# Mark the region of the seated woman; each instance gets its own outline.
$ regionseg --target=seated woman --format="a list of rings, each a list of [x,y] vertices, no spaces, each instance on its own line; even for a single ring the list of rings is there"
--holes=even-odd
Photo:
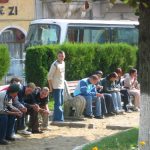
[[[124,89],[124,77],[122,77],[123,73],[122,69],[120,68],[118,68],[114,71],[117,73],[118,77],[116,81],[116,85],[119,89],[120,87],[121,98],[123,102],[123,109],[127,112],[132,112],[130,108],[133,108],[133,106],[131,102],[130,96],[128,91],[125,87]]]
[[[116,72],[114,72],[112,73],[107,76],[101,81],[101,85],[103,86],[103,92],[106,93],[110,93],[112,96],[113,103],[114,105],[114,109],[115,113],[120,114],[118,113],[122,113],[125,111],[122,109],[121,102],[121,98],[120,89],[118,88],[116,88],[116,84],[115,81],[117,80],[118,76]]]
[[[135,111],[139,111],[140,105],[140,90],[138,85],[137,76],[137,70],[133,68],[129,71],[129,76],[126,77],[124,81],[124,87],[127,88],[127,89],[129,93],[129,94],[134,96],[134,109]]]

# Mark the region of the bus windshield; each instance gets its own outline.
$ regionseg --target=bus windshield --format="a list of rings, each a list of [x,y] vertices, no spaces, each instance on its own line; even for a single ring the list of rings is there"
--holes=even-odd
[[[30,25],[27,38],[26,42],[26,46],[39,45],[54,44],[59,43],[60,35],[60,27],[58,25],[48,24],[34,24]]]
[[[67,33],[67,37],[66,41],[69,42],[79,42],[96,43],[102,43],[113,42],[117,43],[120,42],[124,42],[133,45],[137,45],[138,41],[138,29],[137,29],[134,27],[113,27],[109,26],[103,27],[95,27],[75,26],[69,26],[68,29]]]

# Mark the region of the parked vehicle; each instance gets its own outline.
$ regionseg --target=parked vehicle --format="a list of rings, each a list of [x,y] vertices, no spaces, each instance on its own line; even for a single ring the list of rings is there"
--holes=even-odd
[[[107,21],[105,20],[79,20],[59,19],[38,19],[40,20],[35,20],[31,22],[28,33],[26,43],[26,47],[36,45],[56,44],[60,43],[61,44],[65,42],[73,42],[78,43],[82,42],[93,43],[100,43],[113,42],[117,43],[120,42],[124,42],[133,45],[137,45],[138,41],[138,31],[137,27],[138,23],[137,21],[121,20],[116,21],[112,20]]]

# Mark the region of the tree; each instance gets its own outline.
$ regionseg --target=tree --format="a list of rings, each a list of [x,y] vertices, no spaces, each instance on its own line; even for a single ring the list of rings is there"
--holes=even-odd
[[[139,144],[139,149],[142,150],[150,150],[150,66],[149,68],[150,60],[150,0],[119,0],[131,6],[135,9],[135,12],[138,16],[139,14],[139,75],[141,87],[141,105],[140,120],[139,139],[139,143],[142,142],[142,144]],[[114,3],[117,1],[115,0],[110,0],[110,2]]]
[[[2,78],[7,72],[9,68],[10,64],[10,59],[9,52],[8,48],[4,45],[0,45],[0,81]]]
[[[150,66],[149,68],[150,60],[150,1],[148,0],[120,0],[123,2],[131,6],[135,9],[135,12],[138,16],[139,14],[139,75],[141,86],[141,105],[140,120],[139,139],[139,148],[141,150],[150,150]],[[109,0],[113,3],[115,3],[116,0]]]

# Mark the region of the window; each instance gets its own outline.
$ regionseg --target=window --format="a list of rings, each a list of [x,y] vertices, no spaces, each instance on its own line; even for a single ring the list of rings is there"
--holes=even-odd
[[[67,41],[70,42],[80,42],[95,43],[105,43],[110,41],[110,36],[109,32],[110,32],[108,27],[92,27],[74,26],[70,26],[68,27],[67,36]]]
[[[26,46],[29,45],[27,46],[32,45],[40,45],[51,44],[55,44],[59,42],[60,36],[60,27],[58,25],[46,24],[37,24],[35,25],[31,25],[29,28]]]
[[[112,28],[112,34],[111,41],[114,42],[124,42],[129,44],[136,45],[138,42],[138,29],[134,28],[128,28],[114,27],[116,28]]]

